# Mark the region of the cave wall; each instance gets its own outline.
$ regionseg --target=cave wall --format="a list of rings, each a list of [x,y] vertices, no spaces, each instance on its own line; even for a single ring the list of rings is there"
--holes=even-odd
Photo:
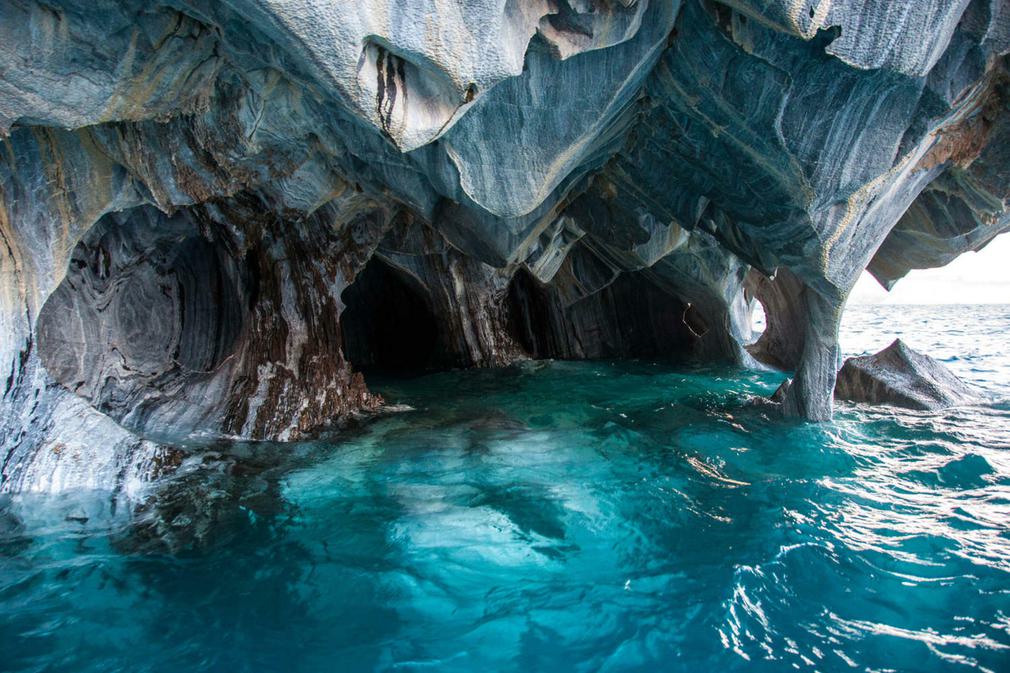
[[[520,271],[510,284],[508,300],[517,335],[525,350],[534,358],[591,359],[632,357],[639,358],[689,357],[699,335],[691,329],[688,306],[676,297],[664,292],[639,272],[620,273],[602,289],[589,295],[571,298],[570,278],[544,287],[531,275]],[[702,333],[706,328],[696,323],[693,327]]]
[[[847,294],[864,267],[888,286],[911,269],[941,265],[1010,228],[1007,206],[1007,67],[1010,8],[1005,0],[932,0],[920,3],[775,0],[479,3],[450,13],[438,2],[213,1],[0,0],[0,356],[5,382],[0,419],[0,489],[56,489],[142,475],[150,457],[181,436],[300,437],[379,405],[344,357],[341,321],[344,292],[373,261],[407,282],[437,325],[430,366],[496,366],[530,356],[587,357],[652,353],[755,364],[747,349],[750,301],[763,297],[771,329],[754,350],[757,357],[796,371],[783,410],[809,419],[828,419],[838,361],[837,329]]]
[[[333,420],[379,404],[344,360],[339,330],[340,296],[378,241],[388,215],[365,200],[345,204],[340,216],[361,209],[347,225],[352,235],[333,230],[334,212],[326,206],[302,222],[286,222],[253,195],[242,194],[224,201],[207,203],[167,216],[149,205],[104,216],[74,249],[66,277],[48,299],[37,321],[37,347],[43,366],[55,381],[128,429],[149,438],[176,440],[190,436],[294,439],[330,424]]]

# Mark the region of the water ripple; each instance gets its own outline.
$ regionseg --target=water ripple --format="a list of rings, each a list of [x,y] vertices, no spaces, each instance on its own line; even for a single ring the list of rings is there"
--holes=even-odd
[[[384,396],[417,409],[378,421],[352,437],[296,447],[217,446],[191,462],[194,467],[133,503],[106,493],[16,496],[0,503],[0,645],[4,670],[315,671],[342,670],[663,671],[899,671],[1010,670],[1010,407],[1004,402],[931,414],[843,406],[833,424],[784,423],[747,399],[772,392],[780,381],[775,375],[719,369],[674,369],[655,363],[556,363],[501,372],[458,372],[382,385]],[[949,363],[982,371],[981,385],[994,386],[1007,362],[983,341]]]

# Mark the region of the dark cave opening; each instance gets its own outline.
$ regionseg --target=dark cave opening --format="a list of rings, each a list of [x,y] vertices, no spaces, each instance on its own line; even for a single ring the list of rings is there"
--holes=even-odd
[[[407,272],[395,268],[375,255],[341,296],[345,306],[340,319],[344,355],[356,371],[394,377],[418,375],[434,368],[437,364],[438,325],[423,286]]]
[[[688,360],[693,357],[698,340],[708,329],[696,310],[676,296],[664,290],[644,271],[622,273],[600,291],[571,300],[568,288],[559,284],[543,285],[525,270],[520,270],[509,285],[507,300],[510,321],[516,338],[526,352],[536,359],[659,358],[669,360]]]

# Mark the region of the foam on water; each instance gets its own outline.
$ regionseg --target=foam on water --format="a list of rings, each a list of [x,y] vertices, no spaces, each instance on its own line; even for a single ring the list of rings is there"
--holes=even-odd
[[[139,505],[105,493],[14,497],[0,507],[0,667],[4,670],[144,671],[513,670],[581,671],[1006,670],[1010,667],[1010,406],[1004,402],[934,414],[843,407],[831,424],[786,423],[751,398],[774,391],[780,375],[637,363],[535,363],[506,370],[447,373],[379,386],[390,400],[414,407],[334,441],[298,445],[215,447]],[[854,311],[842,343],[855,354],[888,345],[895,322],[906,318],[909,344],[947,359],[957,372],[1005,400],[1010,377],[999,340],[1008,325],[1008,310],[957,309],[935,317],[887,308]],[[941,345],[943,324],[963,348]]]

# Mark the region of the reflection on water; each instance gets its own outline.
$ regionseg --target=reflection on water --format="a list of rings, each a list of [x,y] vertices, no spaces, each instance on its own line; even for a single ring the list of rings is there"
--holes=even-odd
[[[415,407],[334,441],[278,448],[269,445],[220,447],[192,457],[180,475],[135,505],[101,492],[58,497],[18,496],[0,504],[0,668],[7,670],[141,671],[528,670],[560,671],[913,670],[1010,669],[1010,406],[1004,402],[937,415],[844,407],[832,424],[785,423],[750,398],[775,390],[778,376],[714,369],[686,370],[648,363],[554,363],[494,371],[452,373],[380,385],[388,399]]]

